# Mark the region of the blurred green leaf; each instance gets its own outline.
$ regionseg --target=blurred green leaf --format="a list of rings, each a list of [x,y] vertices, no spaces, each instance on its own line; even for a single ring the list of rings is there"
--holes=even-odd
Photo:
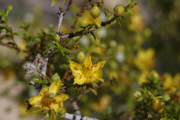
[[[109,16],[110,14],[109,9],[105,8],[103,8],[103,10],[106,16]]]
[[[57,5],[57,2],[61,1],[59,0],[52,0],[51,5],[52,8],[56,3]]]
[[[100,38],[97,32],[96,31],[92,31],[90,32],[92,36],[93,36],[95,40],[100,39]]]
[[[52,77],[52,80],[55,81],[61,80],[59,75],[57,74],[59,73],[55,73]]]

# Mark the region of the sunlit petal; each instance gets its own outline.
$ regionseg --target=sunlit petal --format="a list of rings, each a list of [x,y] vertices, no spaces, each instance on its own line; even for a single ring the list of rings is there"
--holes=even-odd
[[[92,63],[91,56],[87,56],[84,61],[83,64],[84,67],[92,66]]]
[[[62,94],[55,97],[55,102],[62,102],[68,99],[70,97],[66,94]]]
[[[34,105],[40,103],[43,97],[44,96],[36,95],[38,96],[33,96],[35,97],[30,98],[28,102],[30,103],[28,104]]]
[[[85,83],[86,79],[84,76],[85,75],[80,75],[76,77],[75,76],[74,83],[74,84],[78,84],[81,85]]]
[[[58,93],[61,86],[61,80],[59,80],[54,82],[50,85],[49,89],[49,93],[53,93],[55,95]]]
[[[75,77],[81,74],[82,74],[82,69],[81,71],[82,68],[80,64],[79,66],[79,64],[72,61],[70,61],[70,68],[72,71],[73,76],[75,76]]]

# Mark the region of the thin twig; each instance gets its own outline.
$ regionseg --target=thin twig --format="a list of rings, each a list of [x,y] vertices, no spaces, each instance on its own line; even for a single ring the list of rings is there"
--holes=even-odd
[[[70,9],[73,2],[73,0],[69,0],[69,2],[67,6],[66,10],[65,10],[63,15],[65,15]]]
[[[19,52],[26,53],[26,51],[22,50],[16,46],[13,46],[0,42],[0,45],[10,48],[17,50]]]
[[[37,70],[37,72],[41,74],[44,78],[48,80],[51,85],[52,83],[52,81],[45,76],[41,71]]]
[[[71,32],[67,34],[61,36],[62,40],[64,38],[72,38],[77,36],[81,36],[82,35],[82,31],[74,33],[71,33]],[[109,20],[105,22],[103,22],[102,21],[101,26],[105,26],[111,23],[117,19],[118,18],[114,16],[114,17]],[[93,28],[91,29],[86,33],[84,34],[89,34],[90,32],[95,30],[99,28]]]
[[[82,93],[78,95],[77,99],[78,101],[81,97],[83,95],[91,91],[92,90],[88,89]],[[98,86],[97,88],[101,88],[102,87],[110,84],[110,81],[106,82],[105,82]]]

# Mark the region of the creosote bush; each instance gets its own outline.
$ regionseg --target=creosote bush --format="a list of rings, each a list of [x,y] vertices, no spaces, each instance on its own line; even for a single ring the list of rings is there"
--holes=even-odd
[[[26,112],[30,111],[33,113],[43,113],[44,118],[53,120],[58,119],[85,120],[107,119],[109,120],[118,119],[141,120],[145,119],[150,120],[175,120],[179,119],[180,109],[179,105],[180,101],[180,75],[178,72],[174,77],[169,73],[161,74],[155,70],[156,62],[155,56],[156,50],[150,47],[144,48],[144,39],[150,38],[152,31],[145,23],[140,14],[138,4],[139,0],[130,0],[126,6],[118,4],[111,9],[104,6],[104,0],[85,0],[82,6],[76,5],[74,0],[52,0],[51,7],[55,5],[61,5],[57,11],[58,19],[57,30],[53,29],[57,27],[39,30],[36,35],[31,34],[30,29],[31,23],[24,23],[19,27],[24,31],[20,32],[16,32],[8,25],[8,14],[14,9],[10,4],[4,11],[0,12],[0,45],[10,48],[17,52],[21,56],[20,71],[14,70],[19,78],[23,80],[26,85],[37,91],[37,94],[33,96],[26,95],[25,104],[26,102]],[[71,16],[71,25],[66,26],[63,22],[65,16]],[[17,38],[22,40],[24,44],[20,46],[16,41]],[[70,11],[76,14],[73,18],[68,12]],[[100,16],[104,15],[105,19]]]

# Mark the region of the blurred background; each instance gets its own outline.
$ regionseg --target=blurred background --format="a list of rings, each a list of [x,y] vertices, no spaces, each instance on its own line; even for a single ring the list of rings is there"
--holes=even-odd
[[[140,84],[144,82],[143,76],[146,76],[146,72],[154,70],[161,74],[170,73],[173,78],[180,70],[180,33],[179,35],[180,27],[180,0],[163,0],[159,1],[145,0],[147,1],[140,0],[138,4],[132,9],[135,15],[125,14],[120,27],[117,22],[99,29],[98,33],[100,36],[100,40],[95,40],[90,36],[83,36],[78,44],[81,47],[73,52],[72,59],[79,61],[78,54],[82,53],[86,55],[91,48],[89,46],[94,45],[93,50],[91,50],[92,57],[101,56],[98,60],[102,60],[105,58],[107,62],[104,69],[104,74],[103,78],[106,80],[115,79],[119,80],[119,84],[112,86],[108,86],[98,89],[98,96],[95,96],[91,93],[82,97],[79,104],[83,114],[89,116],[94,116],[100,119],[126,119],[133,109],[134,105],[133,98],[134,91],[138,89]],[[36,120],[45,119],[40,115],[38,116],[26,111],[26,105],[24,100],[37,94],[36,90],[31,86],[28,85],[29,81],[24,79],[24,71],[21,66],[25,61],[25,55],[18,53],[12,49],[0,46],[0,120]],[[21,32],[19,26],[23,23],[30,23],[29,34],[36,35],[40,29],[44,29],[44,31],[50,31],[56,32],[58,20],[58,15],[56,14],[61,3],[56,4],[54,7],[51,7],[51,0],[0,0],[0,11],[3,11],[8,5],[12,5],[13,9],[9,14],[8,22],[15,32]],[[75,11],[82,8],[86,4],[87,0],[74,0],[73,11],[69,11],[63,21],[63,25],[61,30],[65,33],[69,32],[74,19],[76,15]],[[113,8],[118,4],[125,6],[128,4],[128,0],[112,0],[114,1],[105,0],[105,7],[109,9],[112,18],[113,14]],[[15,40],[21,49],[26,49],[23,40],[15,37]],[[80,22],[88,22],[92,20],[88,16],[89,12],[81,16],[85,18]],[[108,19],[103,12],[98,20],[100,21],[104,21]],[[59,69],[61,69],[61,64],[57,59],[54,63],[58,63]],[[73,108],[68,108],[71,113]],[[92,99],[88,99],[89,95]],[[67,102],[66,105],[71,104]],[[57,68],[53,69],[58,71]]]

